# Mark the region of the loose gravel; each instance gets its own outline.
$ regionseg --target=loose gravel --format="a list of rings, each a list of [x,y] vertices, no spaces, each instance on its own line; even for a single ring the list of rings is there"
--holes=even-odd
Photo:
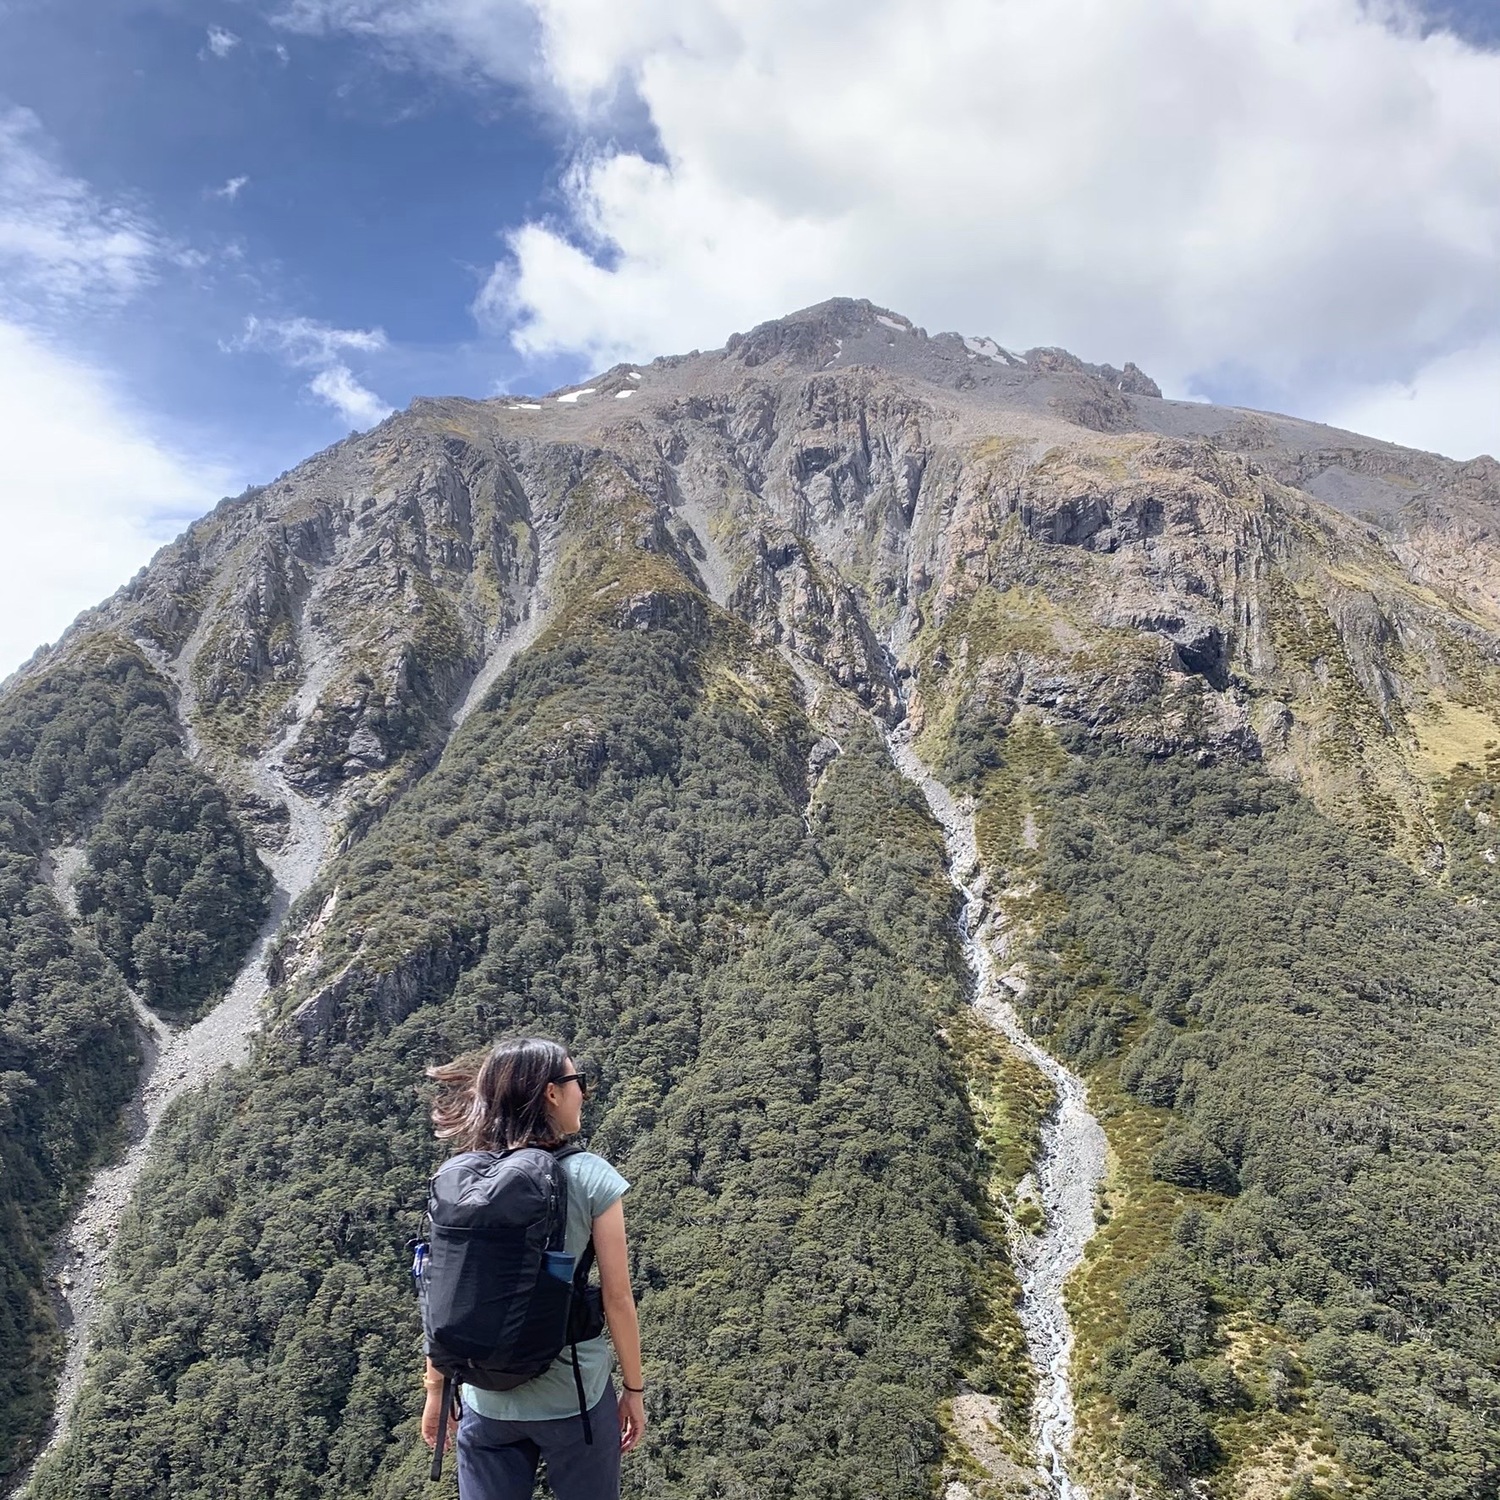
[[[47,1452],[62,1442],[83,1377],[89,1330],[99,1305],[110,1255],[125,1209],[148,1160],[155,1132],[170,1105],[183,1095],[202,1086],[221,1070],[248,1061],[251,1038],[259,1028],[269,986],[264,959],[292,903],[312,884],[330,848],[336,810],[299,793],[286,779],[283,760],[331,673],[331,654],[309,635],[303,638],[309,664],[307,678],[294,703],[292,721],[279,741],[244,769],[257,794],[287,805],[290,825],[281,848],[261,853],[275,880],[269,913],[232,986],[213,1010],[193,1025],[173,1029],[132,994],[143,1056],[139,1084],[126,1113],[128,1146],[123,1159],[95,1173],[50,1265],[58,1315],[65,1334],[66,1349]],[[201,756],[201,744],[191,726],[195,707],[191,670],[197,637],[170,663],[152,649],[147,654],[179,687],[178,707],[190,756]],[[70,881],[79,861],[71,849],[59,851],[52,865],[55,882]],[[30,1477],[29,1469],[11,1492],[18,1494]]]
[[[540,528],[538,535],[537,577],[534,583],[517,585],[512,595],[513,625],[499,636],[451,719],[455,729],[465,721],[514,659],[539,637],[549,618],[552,605],[548,586],[557,561],[559,542],[554,528]]]
[[[1025,992],[1025,978],[1014,968],[1004,972],[1006,945],[1002,921],[985,896],[985,875],[980,865],[972,800],[956,798],[916,756],[909,724],[902,723],[887,739],[895,766],[921,790],[946,839],[949,877],[964,898],[960,919],[965,957],[975,977],[974,1004],[981,1017],[1007,1037],[1054,1084],[1059,1105],[1044,1127],[1035,1173],[1045,1213],[1045,1230],[1040,1236],[1013,1229],[1011,1249],[1023,1292],[1019,1313],[1039,1383],[1031,1424],[1040,1474],[1057,1500],[1087,1500],[1086,1491],[1068,1475],[1068,1459],[1075,1423],[1070,1371],[1073,1337],[1062,1290],[1067,1278],[1079,1263],[1095,1227],[1095,1197],[1105,1172],[1107,1145],[1102,1127],[1088,1109],[1086,1084],[1026,1033],[1014,1004]]]

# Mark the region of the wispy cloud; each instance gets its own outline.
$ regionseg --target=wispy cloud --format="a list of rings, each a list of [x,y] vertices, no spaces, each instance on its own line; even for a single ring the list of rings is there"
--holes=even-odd
[[[478,75],[528,84],[542,96],[552,89],[548,72],[541,62],[537,7],[528,0],[283,0],[271,21],[289,32],[315,35],[344,30],[371,39],[392,55],[449,76]]]
[[[236,349],[258,349],[279,354],[295,367],[309,367],[329,363],[345,352],[379,353],[389,346],[383,329],[342,329],[311,318],[265,319],[253,316],[246,319],[244,334],[233,344]]]
[[[0,486],[0,525],[6,544],[0,551],[0,680],[46,642],[55,640],[75,616],[122,585],[190,517],[198,515],[238,485],[222,463],[192,459],[160,440],[102,372],[62,353],[38,334],[0,319],[0,448],[5,460],[5,484]]]
[[[363,429],[373,425],[392,412],[393,407],[359,382],[344,356],[353,354],[374,355],[385,351],[389,343],[382,329],[343,329],[306,317],[271,319],[249,317],[243,335],[227,347],[234,351],[257,350],[275,355],[292,368],[314,372],[307,385],[308,391],[334,409],[351,427]]]
[[[222,27],[215,25],[208,28],[204,52],[199,56],[210,56],[221,60],[227,58],[241,43],[241,37]]]
[[[347,365],[336,363],[317,373],[309,384],[309,390],[332,407],[353,429],[362,430],[377,424],[394,409],[373,392],[359,383]]]
[[[232,202],[236,200],[242,190],[248,185],[250,178],[244,175],[230,177],[220,188],[209,190],[209,196]]]
[[[5,480],[0,493],[0,678],[6,675],[38,646],[58,636],[74,616],[123,583],[188,516],[199,514],[232,485],[222,464],[191,459],[161,440],[103,371],[64,349],[65,337],[141,295],[165,267],[187,265],[191,252],[173,245],[133,206],[110,203],[63,168],[36,115],[24,109],[0,110],[0,453],[4,454]]]
[[[144,215],[127,206],[104,203],[86,184],[61,170],[37,116],[25,108],[0,109],[0,313],[26,320],[63,309],[122,302],[151,280],[164,243]]]

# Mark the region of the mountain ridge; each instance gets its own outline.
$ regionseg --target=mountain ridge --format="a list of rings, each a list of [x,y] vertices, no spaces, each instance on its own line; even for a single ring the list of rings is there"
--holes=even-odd
[[[546,410],[534,403],[573,404],[574,412],[608,410],[601,400],[578,406],[579,393],[607,398],[651,390],[637,384],[647,369],[668,377],[688,371],[696,384],[717,365],[751,369],[775,359],[797,368],[824,370],[843,341],[837,330],[862,333],[851,345],[872,368],[895,371],[956,392],[976,388],[976,368],[988,394],[1025,392],[1024,408],[1069,417],[1050,405],[1067,386],[1080,415],[1089,415],[1088,395],[1115,394],[1132,430],[1170,436],[1228,438],[1230,449],[1263,459],[1294,435],[1320,439],[1285,472],[1286,481],[1307,480],[1306,493],[1352,515],[1389,518],[1393,507],[1432,504],[1445,479],[1464,501],[1486,502],[1498,492],[1500,465],[1488,454],[1463,462],[1301,419],[1252,409],[1161,399],[1158,387],[1127,361],[1126,372],[1083,362],[1063,349],[1043,348],[1014,355],[989,339],[946,333],[931,337],[905,319],[867,302],[839,297],[732,336],[721,351],[658,357],[646,366],[618,365],[589,380],[536,397],[503,395],[485,399],[422,397],[369,432],[345,439],[272,482],[224,499],[191,533],[222,512],[276,493],[278,486],[391,425],[420,414],[476,408],[493,411]],[[103,605],[85,612],[54,646],[40,648],[34,663],[41,666],[79,630],[99,621],[98,613],[137,586],[140,575]],[[1388,471],[1401,475],[1394,494],[1381,482]],[[915,358],[898,344],[897,334],[919,346]],[[157,558],[140,571],[149,575]],[[1154,398],[1148,410],[1139,398]]]

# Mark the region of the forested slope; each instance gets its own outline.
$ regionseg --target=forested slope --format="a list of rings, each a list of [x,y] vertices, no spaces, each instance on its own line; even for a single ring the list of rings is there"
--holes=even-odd
[[[842,298],[736,336],[723,349],[621,367],[540,400],[424,401],[214,510],[10,683],[0,704],[7,970],[3,1026],[6,1465],[40,1434],[51,1351],[42,1259],[86,1164],[108,1150],[137,1069],[128,989],[172,1019],[202,1015],[240,967],[238,1028],[253,1024],[260,970],[243,966],[268,900],[248,821],[278,873],[270,1026],[248,1068],[216,1079],[169,1113],[125,1228],[76,1429],[36,1480],[38,1495],[399,1495],[422,1489],[413,1425],[416,1322],[402,1263],[433,1151],[415,1084],[424,1065],[517,1026],[554,1030],[603,1073],[589,1125],[626,1171],[656,1423],[630,1483],[680,1497],[930,1494],[961,1374],[999,1397],[979,1442],[1024,1462],[1028,1372],[1000,1239],[1036,1227],[1038,1200],[1020,1195],[1050,1091],[1031,1067],[965,1014],[939,832],[893,771],[878,734],[904,717],[916,751],[977,807],[984,880],[1010,923],[1004,960],[1036,1032],[1085,1071],[1114,1153],[1092,1246],[1069,1294],[1079,1337],[1079,1465],[1100,1499],[1206,1484],[1212,1497],[1494,1494],[1494,1070],[1500,633],[1500,465],[1458,464],[1287,418],[1161,400],[1149,379],[1044,348],[1017,355]],[[977,1500],[1034,1478],[970,1456],[957,1463]]]
[[[1464,905],[1321,815],[1295,790],[1252,767],[1151,760],[1080,743],[1036,799],[1045,830],[1033,866],[1041,888],[1020,904],[1038,915],[1030,1005],[1033,1026],[1063,1053],[1169,1119],[1148,1167],[1156,1180],[1198,1192],[1160,1231],[1161,1254],[1112,1287],[1124,1303],[1121,1337],[1083,1350],[1095,1398],[1111,1399],[1124,1420],[1119,1449],[1158,1481],[1228,1471],[1245,1458],[1255,1406],[1305,1412],[1331,1437],[1339,1470],[1381,1500],[1479,1500],[1500,1490],[1500,1124],[1492,1095],[1500,1067],[1500,918],[1488,901]],[[1264,1330],[1259,1347],[1234,1334],[1239,1309]],[[1307,1450],[1302,1494],[1334,1493],[1315,1482],[1317,1451]]]
[[[418,1342],[402,1252],[436,1158],[417,1088],[422,1066],[520,1026],[554,1032],[602,1074],[587,1120],[594,1140],[636,1184],[627,1205],[655,1415],[646,1450],[626,1468],[632,1493],[768,1496],[926,1496],[939,1449],[934,1418],[965,1345],[979,1244],[974,1133],[936,1026],[960,999],[938,835],[868,733],[827,771],[810,828],[803,819],[808,732],[784,667],[687,592],[657,596],[649,632],[577,617],[510,669],[426,780],[324,878],[339,894],[297,1016],[268,1041],[258,1061],[175,1115],[121,1242],[117,1289],[70,1442],[36,1482],[36,1496],[415,1495],[426,1489],[414,1429]]]
[[[0,1225],[0,1477],[40,1430],[48,1414],[56,1328],[43,1283],[51,1244],[85,1170],[120,1130],[119,1111],[131,1094],[139,1059],[135,1024],[125,982],[88,935],[72,924],[51,884],[53,858],[60,846],[87,842],[84,903],[106,948],[153,1005],[177,1014],[205,1000],[238,962],[263,913],[268,880],[217,787],[184,762],[170,697],[139,655],[116,640],[102,644],[9,695],[0,709]]]

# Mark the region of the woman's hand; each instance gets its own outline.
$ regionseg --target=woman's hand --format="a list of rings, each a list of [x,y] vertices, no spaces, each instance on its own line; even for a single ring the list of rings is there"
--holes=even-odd
[[[628,1453],[638,1444],[646,1428],[646,1420],[643,1395],[637,1392],[621,1391],[618,1403],[621,1453]]]
[[[421,1422],[421,1433],[423,1441],[429,1449],[435,1448],[440,1423],[443,1413],[443,1393],[441,1385],[435,1388],[429,1386],[426,1390],[426,1397]],[[457,1429],[458,1420],[450,1411],[448,1415],[448,1434],[450,1441]]]

